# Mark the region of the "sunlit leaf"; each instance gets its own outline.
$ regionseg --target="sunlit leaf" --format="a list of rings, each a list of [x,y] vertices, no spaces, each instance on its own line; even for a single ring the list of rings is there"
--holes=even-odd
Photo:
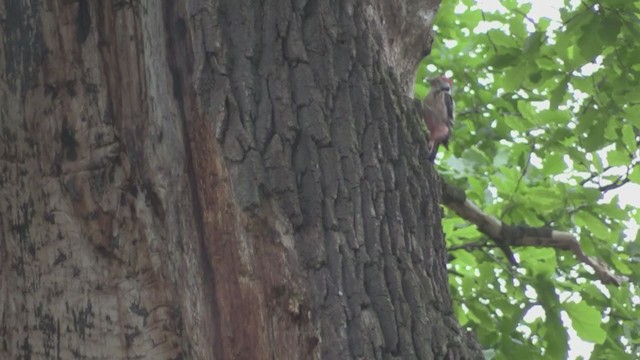
[[[534,274],[549,275],[555,271],[557,264],[554,250],[547,248],[527,248],[520,251],[522,265],[532,270]]]
[[[560,315],[558,298],[555,290],[552,284],[547,280],[538,279],[536,286],[536,291],[538,292],[540,301],[545,311],[545,329],[543,338],[546,343],[545,352],[545,357],[552,359],[565,359],[568,349],[567,332],[561,321]]]
[[[507,35],[504,31],[497,29],[493,29],[489,31],[488,30],[487,35],[490,39],[492,43],[499,47],[503,47],[508,48],[513,47],[517,49],[518,45],[513,38]]]
[[[517,106],[518,110],[523,117],[531,120],[535,118],[536,116],[536,111],[530,102],[522,101],[518,101]]]
[[[637,184],[640,184],[640,166],[635,166],[631,173],[629,175],[629,180]]]
[[[630,160],[628,153],[626,151],[616,150],[612,150],[607,153],[607,162],[612,166],[620,166],[629,164]]]
[[[628,256],[624,255],[622,255],[619,257],[615,255],[611,257],[611,260],[616,269],[621,273],[625,275],[630,275],[632,272],[631,268],[627,265],[628,261]],[[626,259],[620,259],[620,257],[624,257]]]
[[[574,216],[576,223],[580,226],[584,226],[590,231],[597,237],[601,239],[605,239],[609,237],[609,232],[605,224],[599,219],[590,213],[585,211],[578,211]]]
[[[478,237],[480,233],[475,226],[468,226],[461,228],[457,229],[452,232],[451,231],[451,236],[454,236],[460,238],[474,238]]]
[[[533,125],[532,122],[527,119],[523,117],[518,117],[510,115],[508,115],[503,118],[503,120],[509,128],[518,131],[525,131],[529,129]]]
[[[638,148],[638,144],[636,143],[634,130],[632,126],[628,124],[624,124],[622,128],[622,139],[625,145],[629,151],[632,151]]]
[[[415,97],[418,99],[423,99],[427,94],[429,90],[427,86],[423,85],[424,84],[417,83],[415,86]]]
[[[572,327],[576,330],[577,334],[584,340],[600,344],[604,342],[606,335],[605,331],[601,327],[602,316],[599,311],[583,302],[577,303],[570,302],[563,304],[563,307],[571,319],[572,323]]]
[[[566,169],[566,164],[563,159],[563,154],[555,153],[546,157],[543,161],[543,172],[547,175],[552,175],[560,173]]]

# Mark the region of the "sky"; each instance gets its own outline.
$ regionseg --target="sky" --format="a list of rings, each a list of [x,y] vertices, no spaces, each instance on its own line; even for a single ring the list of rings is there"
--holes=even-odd
[[[559,9],[565,6],[563,0],[519,0],[518,3],[531,3],[532,7],[527,16],[537,22],[542,16],[551,20],[550,30],[557,29],[560,25],[560,14]],[[622,206],[629,205],[636,207],[640,207],[640,185],[629,183],[624,186],[612,191],[606,193],[602,200],[605,203],[610,201],[614,196],[618,196]],[[576,359],[581,356],[586,359],[590,358],[590,354],[593,348],[593,344],[581,340],[572,329],[568,325],[570,339],[569,343],[570,349],[568,359]],[[507,11],[501,4],[501,0],[479,0],[475,3],[477,7],[486,11],[497,11],[503,13]],[[542,308],[537,309],[533,308],[524,318],[530,320],[544,315]],[[638,223],[630,223],[625,234],[629,237],[635,238],[638,228]],[[500,24],[485,23],[480,25],[476,30],[483,32]],[[577,6],[581,0],[569,0],[572,7]],[[563,321],[570,324],[570,319],[563,313]],[[530,31],[534,30],[533,25],[527,23]],[[585,68],[584,71],[592,71],[593,69]],[[463,11],[463,7],[457,10]],[[561,295],[561,298],[567,298]],[[594,64],[593,67],[599,66]]]

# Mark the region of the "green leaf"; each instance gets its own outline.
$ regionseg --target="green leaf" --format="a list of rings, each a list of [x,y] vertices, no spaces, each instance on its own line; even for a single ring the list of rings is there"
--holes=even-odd
[[[545,57],[540,57],[535,60],[538,65],[541,69],[550,70],[554,70],[558,68],[559,64],[553,59],[552,59]]]
[[[567,111],[553,110],[543,110],[538,113],[538,117],[541,121],[541,122],[545,124],[554,125],[558,124],[563,125],[567,123],[571,118],[571,113]]]
[[[499,54],[502,47],[507,48],[518,47],[517,43],[516,43],[512,37],[507,35],[503,30],[497,29],[492,29],[487,32],[487,35],[496,46],[498,46],[499,50]]]
[[[495,358],[496,354],[496,353],[495,349],[484,349],[483,351],[482,349],[483,357],[486,360],[492,360]]]
[[[536,111],[530,102],[524,101],[518,101],[517,104],[517,108],[520,113],[524,118],[532,121],[535,122],[533,119],[535,119],[536,115]]]
[[[543,173],[546,175],[554,175],[560,173],[566,169],[566,163],[564,162],[563,155],[558,153],[554,153],[544,158],[543,163]]]
[[[624,166],[629,165],[630,161],[629,155],[626,151],[614,150],[610,150],[607,154],[607,161],[609,165],[614,166]]]
[[[619,124],[615,122],[607,122],[607,126],[606,126],[604,134],[604,138],[607,140],[616,141],[619,137],[617,131],[619,127]]]
[[[604,136],[603,136],[607,123],[603,121],[595,121],[589,125],[587,137],[584,141],[585,150],[590,151],[594,151],[599,149],[603,147],[607,142]]]
[[[529,34],[521,17],[517,16],[514,16],[513,18],[508,21],[509,25],[509,30],[512,35],[517,39],[521,41],[526,38]]]
[[[469,321],[469,319],[466,314],[461,307],[456,305],[454,309],[455,314],[461,326],[465,326]]]
[[[529,81],[530,81],[535,84],[539,83],[542,79],[542,74],[540,71],[536,71],[534,72],[529,74]]]
[[[634,105],[626,108],[625,109],[626,120],[630,121],[635,127],[640,128],[640,105]]]
[[[604,43],[598,33],[603,29],[598,17],[589,13],[585,18],[588,18],[589,24],[581,27],[582,33],[578,40],[578,46],[584,62],[591,62],[595,57],[601,53],[604,46]]]
[[[547,344],[545,354],[545,358],[550,359],[566,359],[568,348],[568,339],[567,332],[561,320],[558,312],[554,309],[547,305],[544,306],[546,315],[544,340]]]
[[[585,211],[579,211],[574,214],[574,218],[577,225],[582,226],[586,228],[598,238],[603,239],[609,238],[609,231],[605,224],[601,220],[590,213]]]
[[[496,69],[500,69],[512,66],[518,63],[521,54],[516,52],[509,52],[505,53],[501,53],[497,54],[490,58],[488,64],[496,68]]]
[[[606,336],[606,332],[601,328],[602,317],[601,313],[597,310],[584,302],[577,303],[569,302],[563,304],[563,307],[569,316],[572,322],[572,326],[580,338],[586,341],[602,344],[605,340]]]
[[[551,95],[550,104],[550,108],[553,110],[557,109],[559,105],[563,103],[565,95],[567,94],[567,89],[570,78],[569,76],[565,76],[561,82],[552,90]]]
[[[627,148],[627,150],[632,151],[638,148],[638,146],[636,143],[634,130],[632,126],[628,124],[624,124],[622,128],[622,139],[624,143]]]
[[[593,161],[592,163],[598,173],[600,173],[604,171],[604,167],[601,156],[597,153],[593,153]]]
[[[611,261],[617,270],[624,275],[628,275],[632,274],[632,270],[631,269],[627,264],[629,260],[628,256],[624,254],[619,255],[621,256],[612,255],[611,257]],[[620,259],[623,258],[625,259]]]
[[[640,166],[635,166],[634,168],[629,175],[629,180],[637,184],[640,184]]]
[[[522,207],[514,211],[514,215],[518,215],[522,217],[523,221],[528,225],[534,227],[540,227],[545,225],[543,221],[538,218],[538,214],[530,208]],[[535,205],[539,205],[539,202],[536,202]],[[547,203],[542,205],[547,206]]]
[[[555,189],[551,189],[547,187],[536,187],[529,190],[528,194],[531,198],[531,200],[540,206],[552,207],[553,206],[559,205],[561,198],[558,193]]]
[[[461,250],[456,250],[454,254],[455,258],[452,263],[461,266],[461,267],[468,266],[474,269],[477,267],[477,262],[475,256],[466,250],[460,249]],[[464,270],[459,270],[462,271]]]
[[[529,130],[532,127],[533,123],[527,119],[523,117],[519,117],[511,115],[507,115],[502,119],[510,129],[522,132]]]
[[[425,98],[429,90],[428,87],[423,84],[419,83],[416,83],[415,86],[414,90],[415,94],[415,98],[421,100]]]
[[[474,315],[481,323],[487,324],[487,327],[490,327],[490,330],[495,331],[495,325],[494,327],[495,322],[492,318],[491,315],[486,306],[484,306],[478,302],[466,305],[470,308],[470,313]]]
[[[485,8],[483,3],[469,0],[443,2],[437,17],[436,39],[431,54],[418,67],[418,74],[452,72],[459,86],[455,95],[458,109],[482,109],[458,117],[452,139],[452,150],[438,166],[441,177],[465,190],[468,198],[482,210],[515,225],[546,226],[576,235],[584,252],[604,262],[618,274],[625,275],[631,280],[616,287],[594,287],[596,275],[584,270],[572,253],[553,249],[517,248],[521,268],[509,271],[486,254],[502,258],[498,250],[480,251],[455,251],[450,266],[464,276],[450,276],[455,301],[472,309],[468,314],[455,310],[461,321],[478,333],[483,349],[495,349],[495,360],[516,359],[567,359],[567,327],[571,326],[558,297],[578,299],[609,318],[592,337],[605,341],[595,345],[591,359],[632,359],[638,348],[640,328],[640,307],[630,299],[637,297],[640,277],[640,236],[629,234],[629,226],[640,221],[640,211],[595,189],[596,182],[580,185],[582,180],[591,173],[601,175],[603,185],[624,174],[632,159],[638,156],[637,136],[640,132],[640,23],[640,0],[566,1],[559,9],[562,18],[541,18],[532,32],[526,16],[530,0],[499,0],[500,11]],[[445,210],[446,219],[443,223],[449,246],[484,239],[482,235],[451,211]],[[547,318],[524,322],[522,315],[528,311],[528,286],[535,286],[536,296],[532,301],[543,306]],[[633,184],[616,191],[621,200],[633,200]],[[634,184],[640,184],[639,164],[627,175]],[[475,30],[483,22],[493,28],[488,34]],[[416,87],[416,96],[428,86]],[[532,335],[519,331],[526,328]],[[527,171],[520,179],[526,163]]]
[[[511,153],[510,149],[503,147],[502,147],[497,150],[497,154],[494,157],[493,162],[493,166],[496,168],[507,166],[510,162],[509,163]]]
[[[465,161],[472,165],[481,165],[485,164],[490,163],[489,159],[487,158],[485,154],[480,151],[477,147],[471,147],[464,151],[462,156]]]
[[[424,80],[428,75],[429,71],[428,71],[427,67],[429,63],[428,58],[425,58],[425,59],[421,61],[418,67],[416,75],[416,85],[420,84],[421,85],[425,85]]]
[[[534,56],[538,53],[543,42],[545,36],[544,32],[537,31],[532,33],[531,33],[525,42],[523,50],[523,54],[526,56]]]
[[[601,28],[599,34],[604,44],[612,44],[616,43],[616,39],[620,31],[622,24],[618,15],[608,15],[603,19]]]
[[[521,260],[522,266],[532,270],[534,274],[537,274],[547,276],[553,273],[556,269],[557,265],[555,251],[549,248],[525,248],[519,252]]]
[[[480,233],[475,226],[467,226],[457,229],[452,232],[451,231],[451,236],[454,236],[458,238],[462,238],[471,239],[479,237]]]

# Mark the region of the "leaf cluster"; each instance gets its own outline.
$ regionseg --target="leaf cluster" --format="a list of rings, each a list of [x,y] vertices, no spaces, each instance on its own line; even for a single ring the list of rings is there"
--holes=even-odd
[[[640,244],[637,232],[640,213],[630,202],[640,202],[640,44],[640,1],[610,0],[583,2],[566,0],[555,18],[530,18],[531,3],[513,0],[500,1],[502,7],[491,11],[480,9],[474,0],[443,1],[436,22],[436,38],[431,55],[420,64],[416,84],[416,97],[423,97],[428,91],[427,77],[446,73],[453,76],[457,115],[451,150],[438,159],[442,176],[465,189],[469,198],[490,213],[511,225],[546,226],[576,234],[585,253],[600,258],[616,273],[629,279],[619,287],[601,285],[590,268],[578,262],[571,253],[541,248],[514,248],[521,265],[512,269],[496,247],[473,226],[449,213],[442,223],[451,250],[450,281],[460,323],[474,330],[491,359],[563,359],[568,357],[570,335],[593,344],[592,359],[632,359],[640,357],[640,292],[636,284],[640,279]]]

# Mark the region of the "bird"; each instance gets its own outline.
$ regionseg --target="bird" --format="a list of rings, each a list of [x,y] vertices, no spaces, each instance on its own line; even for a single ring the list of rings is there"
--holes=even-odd
[[[454,104],[451,93],[452,85],[452,80],[444,76],[428,79],[430,86],[430,91],[423,101],[423,117],[430,134],[429,133],[428,149],[429,153],[428,160],[433,162],[437,154],[438,149],[441,144],[448,150],[448,142],[453,130],[454,118]]]

